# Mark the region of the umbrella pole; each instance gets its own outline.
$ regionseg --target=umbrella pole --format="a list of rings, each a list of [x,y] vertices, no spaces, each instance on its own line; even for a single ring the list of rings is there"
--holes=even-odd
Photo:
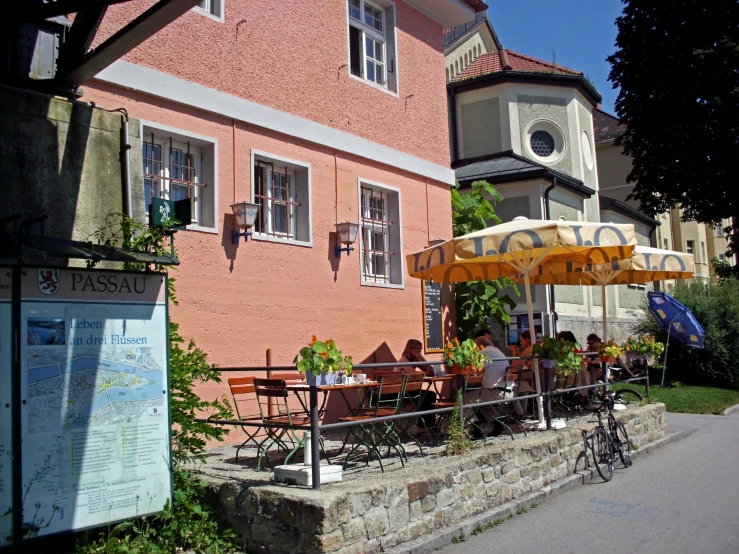
[[[543,399],[541,395],[541,386],[538,368],[538,360],[534,359],[534,374],[537,399],[537,410],[539,422],[539,429],[546,429],[546,424],[544,420]],[[524,280],[527,305],[527,309],[529,321],[529,331],[531,334],[532,347],[536,340],[536,335],[533,316],[533,310],[531,298],[531,289],[528,270],[524,274]]]
[[[602,326],[603,340],[607,341],[606,327],[607,323],[607,308],[606,285],[601,283],[602,299]],[[604,361],[603,364],[604,392],[608,392],[609,376],[609,370],[608,363]]]
[[[672,322],[677,318],[677,314],[670,322],[668,326],[668,333],[665,348],[663,363],[663,371],[661,383],[660,387],[664,388],[664,384],[666,368],[666,362],[669,345],[669,341],[671,332]]]

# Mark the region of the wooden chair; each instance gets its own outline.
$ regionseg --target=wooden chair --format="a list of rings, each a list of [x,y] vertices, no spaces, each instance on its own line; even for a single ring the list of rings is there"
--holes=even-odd
[[[285,427],[274,427],[274,424],[291,426],[309,424],[310,420],[306,413],[301,415],[291,412],[288,403],[288,392],[285,381],[281,379],[270,379],[254,378],[254,384],[255,392],[263,425],[266,433],[266,439],[259,445],[257,471],[261,470],[261,465],[263,458],[269,464],[268,453],[271,447],[276,446],[278,450],[289,451],[283,463],[287,464],[292,457],[303,445],[303,439],[298,436],[295,430]],[[274,402],[273,406],[276,410],[275,415],[269,415],[270,398]]]
[[[229,378],[228,383],[237,417],[239,421],[253,423],[261,423],[263,420],[255,405],[257,401],[254,384],[254,377],[240,377],[236,378]],[[241,449],[252,441],[257,448],[258,452],[263,441],[257,440],[257,436],[262,432],[263,426],[253,427],[240,426],[247,438],[237,449],[236,454],[236,460],[238,461],[239,453]],[[248,413],[248,404],[252,404],[253,413]]]

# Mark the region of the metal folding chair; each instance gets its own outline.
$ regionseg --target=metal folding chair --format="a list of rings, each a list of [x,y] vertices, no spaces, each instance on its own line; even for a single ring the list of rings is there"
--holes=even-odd
[[[241,377],[237,378],[229,378],[228,382],[232,398],[235,411],[239,421],[253,423],[258,423],[263,422],[261,414],[256,411],[258,407],[254,384],[254,377]],[[263,427],[240,426],[247,438],[237,449],[236,454],[236,460],[238,461],[239,453],[241,449],[251,442],[256,446],[258,451],[263,441],[257,440],[257,436],[262,432]],[[249,414],[250,404],[253,411]]]
[[[261,417],[266,434],[266,439],[259,445],[257,471],[261,470],[261,463],[264,458],[269,466],[268,452],[274,445],[278,450],[289,451],[283,463],[287,464],[292,457],[303,445],[303,441],[296,433],[294,429],[281,426],[306,425],[310,422],[308,415],[291,412],[288,403],[288,392],[285,381],[281,379],[270,379],[254,378],[254,384],[255,392],[259,407]],[[273,402],[274,415],[269,415],[270,398]]]
[[[395,430],[396,422],[375,422],[371,419],[399,414],[402,405],[405,376],[398,373],[379,375],[377,392],[369,396],[368,405],[355,408],[349,415],[339,418],[339,422],[349,422],[354,424],[347,429],[347,435],[342,445],[342,449],[351,442],[351,447],[344,460],[344,467],[348,467],[350,458],[358,449],[363,447],[367,449],[367,457],[364,465],[368,465],[373,454],[377,457],[381,471],[384,471],[380,449],[384,446],[388,446],[388,450],[395,449],[403,466],[407,456]]]

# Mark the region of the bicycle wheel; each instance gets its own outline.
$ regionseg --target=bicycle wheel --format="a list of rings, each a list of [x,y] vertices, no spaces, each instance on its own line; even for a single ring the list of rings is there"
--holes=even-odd
[[[642,395],[638,391],[631,389],[626,388],[615,391],[614,397],[614,401],[619,402],[617,401],[625,402],[642,401],[643,399]]]
[[[624,425],[622,422],[615,422],[615,433],[613,437],[615,443],[618,448],[618,453],[622,463],[623,463],[624,467],[630,467],[633,463],[631,457],[631,443]]]
[[[594,430],[591,446],[595,466],[598,473],[604,481],[608,482],[612,479],[614,472],[614,459],[613,446],[605,428],[599,427]]]

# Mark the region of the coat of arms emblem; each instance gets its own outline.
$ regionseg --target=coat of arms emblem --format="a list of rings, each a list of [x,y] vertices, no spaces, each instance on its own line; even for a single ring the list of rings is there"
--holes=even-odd
[[[58,291],[60,279],[60,271],[57,269],[42,269],[38,268],[37,273],[39,290],[46,295],[53,295]]]

